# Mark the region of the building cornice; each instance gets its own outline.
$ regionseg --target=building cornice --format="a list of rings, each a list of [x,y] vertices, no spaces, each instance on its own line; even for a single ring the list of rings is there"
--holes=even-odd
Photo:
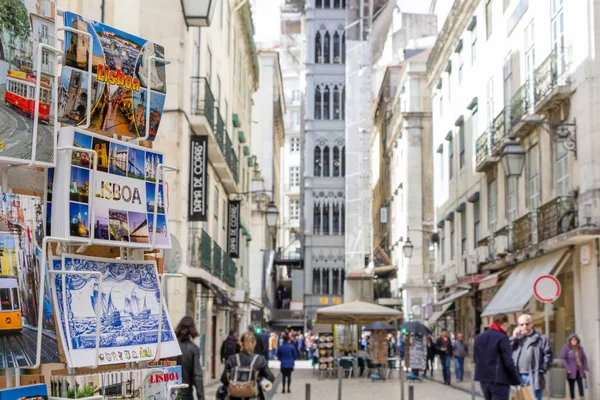
[[[455,0],[447,16],[444,24],[432,49],[427,61],[428,79],[428,87],[433,88],[446,66],[448,60],[454,52],[457,43],[461,35],[467,27],[471,20],[471,17],[481,0]]]

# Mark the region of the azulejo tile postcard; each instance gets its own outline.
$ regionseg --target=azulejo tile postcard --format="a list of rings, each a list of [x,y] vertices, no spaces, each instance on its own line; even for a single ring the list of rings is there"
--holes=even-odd
[[[48,395],[47,386],[44,384],[38,384],[36,385],[31,385],[8,389],[0,390],[0,400],[48,400]]]
[[[58,270],[73,271],[101,272],[104,280],[101,294],[97,278],[91,275],[56,275],[52,280],[52,288],[63,346],[68,354],[67,359],[70,367],[81,367],[93,365],[96,342],[96,321],[95,306],[101,307],[100,350],[98,361],[99,365],[117,364],[128,362],[153,360],[157,358],[159,317],[161,309],[159,305],[160,287],[155,261],[127,261],[63,254],[62,259],[52,258],[52,269]],[[176,356],[181,353],[166,307],[163,302],[160,354],[161,358]]]
[[[39,1],[12,0],[2,2],[2,12],[12,17],[3,19],[0,25],[0,159],[5,161],[18,160],[23,161],[32,159],[34,120],[36,116],[35,94],[36,80],[40,79],[37,119],[38,123],[35,162],[47,166],[54,163],[56,105],[57,59],[55,54],[49,47],[55,47],[55,2],[51,0]]]
[[[79,126],[88,122],[88,112],[90,121],[89,129],[95,132],[136,138],[148,135],[148,140],[154,140],[158,131],[163,112],[166,92],[166,65],[164,61],[164,48],[157,44],[71,12],[63,12],[63,25],[91,34],[92,39],[91,44],[88,36],[75,32],[66,32],[64,41],[65,61],[61,76],[58,119],[61,123]],[[91,78],[88,55],[91,51],[92,55]]]

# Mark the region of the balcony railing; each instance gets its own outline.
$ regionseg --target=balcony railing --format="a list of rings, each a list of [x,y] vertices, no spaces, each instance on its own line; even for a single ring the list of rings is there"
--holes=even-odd
[[[223,258],[223,281],[228,285],[235,288],[237,269],[234,260],[226,253],[224,253]]]
[[[192,114],[205,116],[210,126],[214,128],[215,122],[215,100],[210,87],[209,83],[205,77],[192,77]]]
[[[212,241],[209,235],[204,231],[202,231],[200,249],[200,255],[201,267],[207,271],[212,272]]]
[[[532,245],[532,232],[535,228],[532,223],[532,213],[530,213],[513,222],[513,233],[512,248],[514,251],[518,251],[528,247],[528,246]]]
[[[221,280],[222,276],[222,261],[223,253],[221,249],[217,244],[218,243],[214,243],[213,248],[213,275]]]
[[[225,137],[225,150],[224,154],[225,154],[228,165],[234,176],[236,183],[239,181],[238,174],[238,159],[234,149],[231,140],[227,134]]]
[[[555,48],[550,54],[540,65],[534,72],[535,90],[535,99],[536,103],[546,96],[549,93],[559,84],[566,83],[561,81],[565,76],[567,66],[566,65],[564,49],[559,52]]]
[[[521,120],[523,119],[530,109],[530,90],[531,86],[529,81],[526,81],[516,92],[511,99],[510,106],[510,129]]]
[[[292,320],[296,319],[301,320],[303,319],[303,313],[304,312],[300,311],[285,309],[275,309],[271,310],[271,315],[273,320]]]
[[[562,197],[558,197],[538,208],[538,235],[540,242],[554,237],[558,235],[569,231],[578,227],[578,207],[577,200],[569,195]]]
[[[220,113],[219,107],[216,107],[215,110],[216,119],[215,126],[214,130],[217,141],[220,147],[223,154],[226,155],[226,151],[224,138],[227,134],[225,125]]]
[[[476,165],[480,165],[490,153],[489,149],[488,136],[488,132],[487,130],[476,140]]]
[[[507,137],[507,133],[505,125],[505,113],[503,109],[494,120],[492,123],[490,128],[491,132],[491,153],[495,155],[499,154],[502,150],[505,138]]]

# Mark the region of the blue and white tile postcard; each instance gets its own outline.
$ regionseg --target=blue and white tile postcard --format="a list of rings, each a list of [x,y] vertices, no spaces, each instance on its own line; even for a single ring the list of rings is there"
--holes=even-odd
[[[101,294],[97,277],[90,275],[56,275],[52,280],[52,287],[59,323],[59,328],[69,367],[83,367],[93,365],[95,355],[96,337],[96,320],[95,307],[97,303],[101,307],[100,348],[98,364],[103,365],[140,361],[150,361],[156,358],[158,347],[159,304],[160,286],[155,261],[124,261],[67,254],[63,254],[62,259],[52,258],[52,269],[58,270],[73,271],[99,271],[102,275],[103,285]],[[160,354],[161,358],[176,356],[181,353],[166,307],[163,302]]]
[[[36,385],[32,385],[8,389],[0,390],[0,400],[48,400],[48,395],[47,388],[45,384],[38,384]]]

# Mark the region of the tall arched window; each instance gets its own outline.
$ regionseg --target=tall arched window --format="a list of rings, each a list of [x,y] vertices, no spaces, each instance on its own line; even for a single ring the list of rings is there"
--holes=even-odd
[[[342,90],[341,101],[341,119],[344,120],[345,118],[345,88],[344,86]]]
[[[315,63],[320,63],[323,61],[319,59],[322,57],[321,43],[321,34],[319,31],[316,33],[315,42]]]
[[[325,146],[323,150],[323,165],[322,163],[323,175],[325,177],[329,177],[330,175],[330,150],[328,146]]]
[[[339,177],[340,175],[341,164],[339,147],[335,146],[333,149],[333,176],[335,177]]]
[[[324,63],[329,64],[327,63],[331,63],[330,55],[330,37],[329,32],[326,32],[324,36],[324,50],[323,54],[324,58]]]
[[[314,151],[314,176],[316,177],[321,176],[322,165],[321,152],[321,147],[317,146]]]
[[[315,0],[315,7],[318,8],[322,8],[323,2],[323,0]]]
[[[329,274],[330,270],[329,268],[325,268],[323,269],[322,282],[322,293],[325,294],[330,294],[329,281]]]
[[[313,211],[313,232],[316,236],[321,234],[321,206],[318,204],[314,204]]]
[[[331,0],[323,0],[324,6],[324,8],[330,8]]]
[[[330,220],[329,211],[330,213],[330,208],[329,204],[324,204],[322,208],[323,208],[322,219],[322,234],[325,235],[330,235],[330,223],[329,225]]]
[[[340,231],[340,205],[336,203],[333,207],[333,235],[339,235]]]
[[[341,206],[341,234],[344,235],[345,233],[345,206],[343,203]]]
[[[319,268],[315,268],[314,270],[313,268],[313,294],[321,294],[321,271]]]
[[[341,46],[342,48],[341,52],[342,62],[344,65],[345,61],[346,48],[345,39],[345,33],[344,33],[341,40],[342,44]]]
[[[341,0],[342,8],[343,9],[347,8],[346,7],[346,0]]]
[[[337,119],[335,120],[341,119],[341,98],[340,100],[341,95],[340,91],[337,85],[335,85],[333,91],[333,119]]]
[[[333,49],[334,63],[338,64],[341,63],[341,54],[340,56],[341,49],[340,36],[337,30],[334,34],[333,39]]]
[[[323,94],[323,108],[322,119],[327,120],[331,119],[330,118],[330,91],[329,86],[325,86]]]
[[[334,3],[334,8],[339,9],[340,7],[340,0],[334,0],[333,5]]]
[[[320,85],[315,88],[315,106],[314,117],[317,121],[318,120],[322,119],[322,98]]]
[[[345,147],[342,147],[341,164],[341,170],[342,172],[341,176],[344,177],[345,177]]]

